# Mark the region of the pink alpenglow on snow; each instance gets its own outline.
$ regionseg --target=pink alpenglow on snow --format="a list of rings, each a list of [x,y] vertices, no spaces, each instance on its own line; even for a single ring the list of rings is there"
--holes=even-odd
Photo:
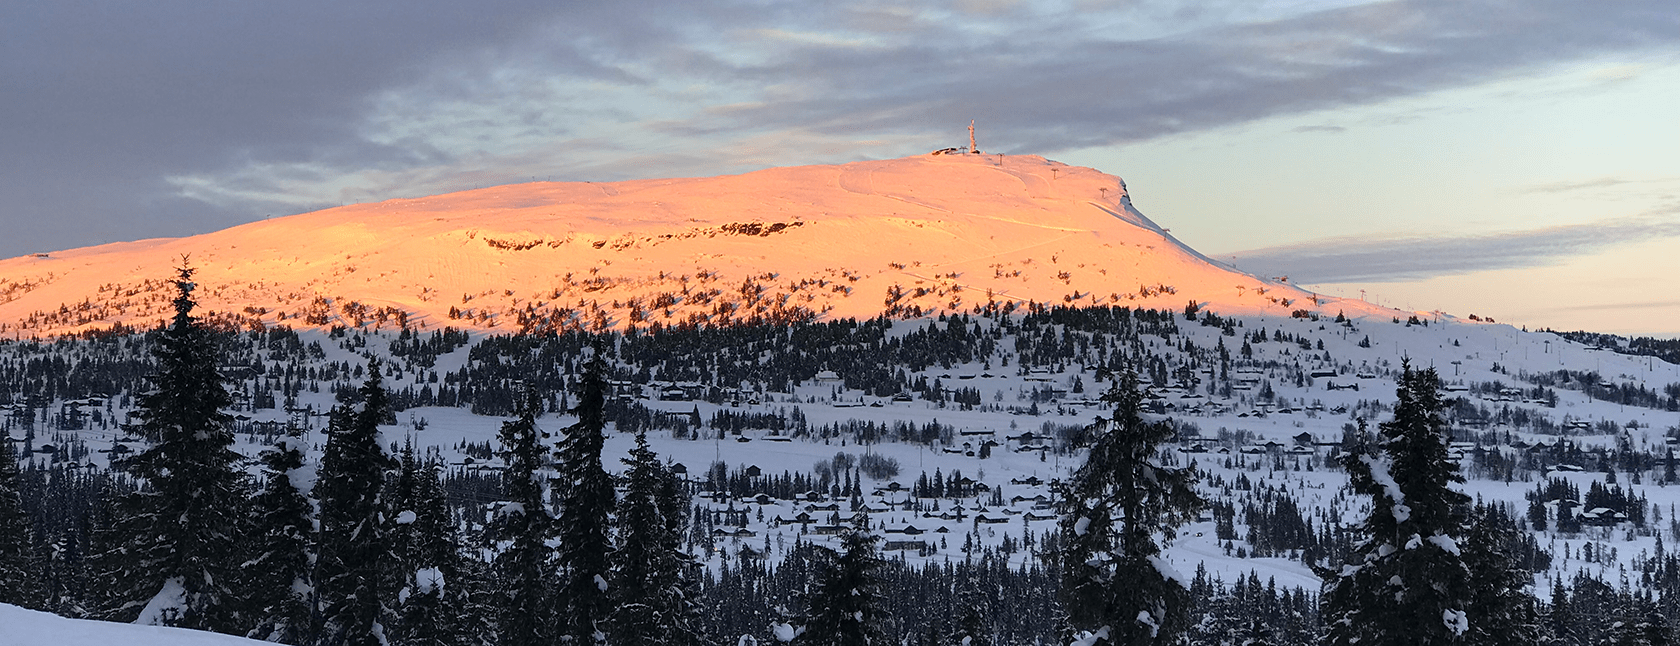
[[[1126,184],[1115,176],[1034,156],[924,155],[899,159],[770,169],[733,176],[615,182],[538,182],[343,207],[258,222],[193,237],[120,243],[0,260],[0,336],[48,335],[123,325],[147,327],[168,313],[169,270],[185,256],[198,271],[200,310],[240,327],[443,326],[499,332],[728,322],[760,318],[913,317],[1025,305],[1108,305],[1180,309],[1191,303],[1225,314],[1393,315],[1365,303],[1317,296],[1285,282],[1249,275],[1218,264],[1182,244],[1134,207]]]

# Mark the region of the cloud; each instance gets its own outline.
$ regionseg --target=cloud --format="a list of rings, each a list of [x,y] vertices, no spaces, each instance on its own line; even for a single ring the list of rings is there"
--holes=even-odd
[[[1680,299],[1675,300],[1603,304],[1577,305],[1554,308],[1555,310],[1568,311],[1603,311],[1607,310],[1626,311],[1631,310],[1638,311],[1643,310],[1680,308]]]
[[[1596,189],[1616,189],[1616,191],[1601,192],[1596,195],[1617,194],[1629,194],[1640,192],[1653,197],[1662,197],[1673,203],[1676,198],[1676,189],[1680,187],[1680,176],[1649,176],[1636,178],[1622,177],[1604,177],[1574,181],[1563,180],[1517,187],[1513,191],[1517,193],[1540,194],[1563,194]]]
[[[1096,8],[1085,3],[767,3],[744,0],[584,2],[355,2],[100,3],[70,0],[22,5],[0,27],[0,211],[16,227],[0,245],[0,256],[98,241],[197,232],[284,211],[541,177],[599,179],[738,172],[764,166],[915,153],[964,140],[962,125],[978,118],[983,148],[1041,153],[1134,141],[1288,114],[1370,103],[1521,74],[1605,54],[1680,50],[1680,17],[1667,0],[1604,3],[1407,0],[1366,3],[1326,0],[1305,11],[1300,3],[1136,2]]]
[[[1553,182],[1529,186],[1522,188],[1522,192],[1544,194],[1569,192],[1586,189],[1603,188],[1631,183],[1637,180],[1608,177],[1572,182],[1565,181]]]
[[[798,124],[834,132],[883,131],[925,135],[976,116],[998,148],[1040,151],[1105,145],[1291,113],[1359,104],[1484,81],[1609,51],[1676,46],[1679,18],[1664,2],[1636,2],[1592,7],[1542,2],[1515,7],[1506,3],[1398,1],[1339,8],[1271,21],[1222,25],[1169,37],[1108,39],[1081,29],[1082,15],[1057,16],[1024,23],[1001,37],[976,39],[960,26],[932,26],[901,46],[860,52],[815,48],[792,51],[778,63],[753,70],[755,74],[797,84],[799,95],[728,115],[730,125]]]
[[[1222,255],[1234,256],[1239,269],[1268,276],[1286,275],[1300,284],[1324,284],[1366,282],[1404,282],[1480,271],[1549,265],[1569,256],[1590,254],[1615,245],[1658,238],[1680,237],[1680,219],[1643,217],[1619,219],[1595,223],[1461,237],[1431,236],[1378,239],[1355,237],[1338,237]]]
[[[10,3],[0,27],[0,86],[7,89],[0,107],[0,208],[10,229],[0,251],[10,255],[76,241],[79,245],[106,240],[190,233],[258,217],[242,204],[232,209],[183,196],[166,178],[174,174],[232,169],[253,161],[269,164],[412,165],[420,161],[417,148],[379,144],[358,135],[370,94],[423,77],[438,61],[462,58],[528,29],[532,18],[554,11],[554,4],[532,0],[465,4],[433,0],[346,3],[311,0],[277,3],[236,1],[205,4],[174,1],[114,3],[69,0],[50,3]]]

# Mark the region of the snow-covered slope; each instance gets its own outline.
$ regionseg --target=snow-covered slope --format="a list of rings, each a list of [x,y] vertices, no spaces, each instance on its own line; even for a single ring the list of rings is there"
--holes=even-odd
[[[268,643],[220,634],[182,629],[63,618],[49,613],[30,610],[0,603],[0,643],[9,646],[255,646]]]
[[[532,183],[331,209],[258,222],[200,236],[112,244],[0,261],[0,333],[14,337],[156,321],[168,307],[170,270],[186,256],[198,271],[202,307],[248,323],[302,327],[409,322],[511,332],[531,328],[738,320],[754,317],[917,315],[1012,303],[1107,304],[1179,308],[1192,299],[1227,314],[1286,314],[1296,309],[1353,316],[1376,311],[1362,302],[1322,299],[1291,286],[1237,272],[1209,261],[1132,208],[1125,184],[1116,176],[1031,156],[932,155],[839,165],[778,168],[735,176],[600,183]]]

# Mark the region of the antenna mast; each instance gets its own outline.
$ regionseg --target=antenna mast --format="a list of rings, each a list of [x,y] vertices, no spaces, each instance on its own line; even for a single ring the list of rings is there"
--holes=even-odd
[[[976,154],[979,152],[977,146],[975,138],[975,129],[974,120],[971,119],[971,122],[969,126],[970,141],[969,152],[971,154]]]

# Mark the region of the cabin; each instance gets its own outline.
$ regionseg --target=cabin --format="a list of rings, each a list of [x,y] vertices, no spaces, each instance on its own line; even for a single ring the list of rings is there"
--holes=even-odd
[[[914,550],[919,552],[924,550],[929,549],[929,544],[923,541],[893,541],[889,540],[884,543],[883,551],[909,551]]]
[[[807,526],[815,521],[815,517],[810,512],[801,512],[790,518],[784,518],[778,515],[773,521],[778,525],[784,525],[799,524],[803,526]]]

